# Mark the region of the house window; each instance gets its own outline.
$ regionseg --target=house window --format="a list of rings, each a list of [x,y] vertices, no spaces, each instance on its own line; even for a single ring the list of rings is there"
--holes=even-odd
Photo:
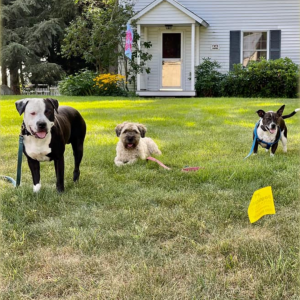
[[[268,39],[268,35],[267,32],[243,32],[243,66],[247,66],[250,60],[251,61],[258,61],[263,57],[267,59],[268,47],[268,42],[267,44]]]

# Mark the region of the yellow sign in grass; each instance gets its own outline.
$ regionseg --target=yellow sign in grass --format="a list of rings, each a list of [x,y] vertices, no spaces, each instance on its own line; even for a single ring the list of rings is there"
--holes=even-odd
[[[251,223],[253,223],[260,219],[262,216],[270,214],[275,214],[275,208],[274,203],[271,186],[270,186],[263,188],[256,191],[254,193],[248,208],[248,215]]]

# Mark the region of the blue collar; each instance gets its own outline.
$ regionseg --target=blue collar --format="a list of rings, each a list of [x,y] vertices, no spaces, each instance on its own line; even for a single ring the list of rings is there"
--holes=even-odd
[[[244,159],[248,158],[253,152],[254,148],[256,142],[265,144],[267,145],[266,149],[269,150],[274,144],[278,143],[281,137],[281,130],[279,126],[279,138],[275,141],[273,143],[269,143],[262,140],[258,137],[257,133],[257,129],[259,125],[261,118],[256,124],[254,130],[254,136],[253,143],[251,149],[249,153]]]
[[[280,127],[278,127],[279,129],[279,138],[275,141],[273,143],[269,143],[264,141],[258,137],[257,133],[257,129],[259,125],[259,121],[260,122],[259,120],[254,129],[254,134],[257,142],[262,143],[267,145],[266,149],[269,150],[274,144],[278,143],[281,137],[281,131]]]

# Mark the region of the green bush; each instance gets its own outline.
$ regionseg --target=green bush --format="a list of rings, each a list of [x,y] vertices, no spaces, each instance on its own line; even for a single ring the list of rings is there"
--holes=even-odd
[[[292,98],[297,97],[299,80],[299,66],[291,61],[289,58],[281,58],[276,60],[269,60],[263,59],[257,62],[251,62],[245,67],[239,64],[234,66],[233,71],[229,72],[223,79],[221,85],[221,92],[222,96],[256,97],[281,97]]]
[[[84,69],[74,75],[70,75],[68,76],[63,80],[59,83],[59,90],[62,95],[75,96],[81,96],[96,95],[97,93],[97,88],[94,86],[95,84],[93,80],[97,75],[97,73],[89,70]]]
[[[126,96],[127,94],[121,87],[118,83],[111,80],[111,79],[122,75],[116,74],[99,74],[95,72],[88,70],[84,69],[74,75],[71,75],[67,77],[59,83],[59,90],[62,95],[75,96]],[[99,81],[99,78],[104,78],[103,82]],[[102,83],[101,85],[98,83]]]
[[[224,75],[215,69],[219,69],[221,67],[219,63],[217,61],[213,61],[212,62],[210,58],[203,58],[203,62],[198,66],[195,69],[195,78],[196,76],[195,88],[197,92],[197,95],[201,97],[213,97],[220,96],[220,85]]]

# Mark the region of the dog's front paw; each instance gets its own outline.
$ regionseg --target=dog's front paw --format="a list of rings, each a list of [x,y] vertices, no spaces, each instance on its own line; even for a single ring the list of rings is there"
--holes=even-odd
[[[73,181],[76,182],[79,180],[80,175],[80,171],[78,170],[79,171],[74,171],[73,174]]]
[[[115,159],[114,161],[115,165],[119,167],[124,165],[124,164],[128,162],[123,163],[125,162],[118,160]]]
[[[270,157],[272,158],[276,155],[274,153],[270,153]]]
[[[41,188],[41,184],[39,183],[33,186],[33,192],[37,193],[38,192],[39,192]]]

